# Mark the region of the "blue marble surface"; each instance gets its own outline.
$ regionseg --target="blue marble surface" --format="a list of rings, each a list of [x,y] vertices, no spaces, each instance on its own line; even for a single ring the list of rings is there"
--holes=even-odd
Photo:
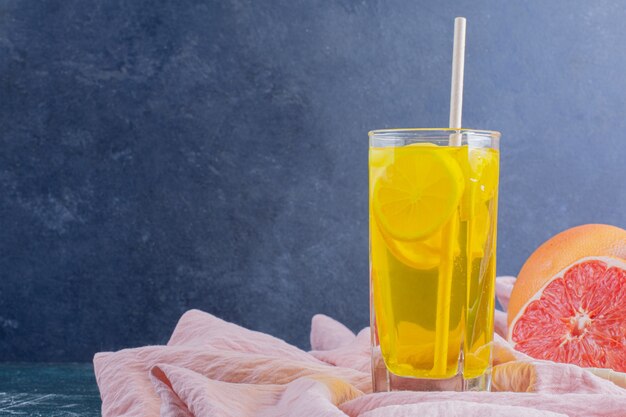
[[[89,364],[64,364],[0,363],[0,415],[12,416],[51,417],[95,417],[100,416],[101,401],[93,372],[93,367]]]
[[[548,2],[362,0],[217,0],[46,0],[36,1],[2,0],[0,10],[0,360],[88,361],[96,351],[165,342],[181,313],[195,307],[307,348],[310,317],[317,311],[332,315],[356,330],[368,323],[367,186],[367,130],[375,128],[447,125],[453,17],[464,14],[468,19],[464,125],[503,131],[498,272],[514,275],[534,248],[554,233],[577,224],[600,221],[626,227],[626,145],[625,9],[621,1],[556,0]]]

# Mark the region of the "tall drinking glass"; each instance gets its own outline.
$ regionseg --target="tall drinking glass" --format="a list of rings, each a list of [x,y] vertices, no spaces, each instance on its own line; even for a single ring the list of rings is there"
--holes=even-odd
[[[498,132],[461,129],[395,129],[369,131],[370,294],[373,386],[375,391],[404,390],[489,390],[493,331],[494,285],[496,265],[496,237],[500,136]]]

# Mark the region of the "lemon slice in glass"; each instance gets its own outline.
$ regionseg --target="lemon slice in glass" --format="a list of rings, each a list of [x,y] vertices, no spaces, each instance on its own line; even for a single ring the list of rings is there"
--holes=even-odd
[[[375,182],[372,208],[379,224],[386,234],[397,240],[406,241],[414,241],[424,239],[441,229],[456,209],[463,192],[464,184],[463,174],[455,159],[446,153],[447,149],[442,147],[406,147],[395,149],[394,160]]]
[[[382,235],[388,250],[393,254],[396,259],[409,266],[416,269],[430,269],[439,265],[440,259],[442,232],[437,232],[422,241],[404,241],[396,240],[387,236],[383,231]]]

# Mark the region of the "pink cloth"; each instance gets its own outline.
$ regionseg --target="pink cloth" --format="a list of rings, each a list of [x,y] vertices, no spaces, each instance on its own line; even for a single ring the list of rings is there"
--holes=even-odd
[[[372,394],[370,370],[370,332],[366,328],[357,335],[328,316],[316,315],[312,320],[311,339],[312,352],[306,352],[269,335],[245,329],[201,311],[191,310],[182,316],[167,346],[153,346],[96,354],[94,361],[95,371],[103,402],[102,416],[153,417],[279,417],[298,416],[343,417],[460,416],[464,417],[513,416],[591,416],[626,417],[626,391],[576,366],[533,360],[514,350],[497,334],[494,344],[493,393],[463,393],[445,392],[433,393],[397,392]]]

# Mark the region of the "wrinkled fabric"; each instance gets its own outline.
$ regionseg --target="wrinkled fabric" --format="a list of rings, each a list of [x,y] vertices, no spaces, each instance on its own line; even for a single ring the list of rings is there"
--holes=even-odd
[[[410,392],[372,393],[370,369],[370,330],[366,328],[356,335],[340,323],[324,315],[313,316],[311,331],[311,352],[306,352],[269,335],[249,330],[197,310],[190,310],[182,316],[166,346],[151,346],[96,354],[93,362],[102,400],[102,416],[107,417],[119,416],[134,417],[266,417],[311,416],[329,417],[428,416],[547,416],[591,416],[626,417],[626,390],[596,376],[577,366],[534,360],[515,350],[497,333],[493,343],[492,393]],[[506,306],[508,294],[498,279],[498,297],[501,305]],[[501,282],[505,285],[512,284],[509,279]]]
[[[494,330],[496,334],[498,334],[504,338],[507,338],[507,316],[506,312],[507,310],[511,292],[516,279],[515,277],[507,276],[497,278],[495,291],[496,297],[502,309],[503,310],[495,310],[494,319]]]

